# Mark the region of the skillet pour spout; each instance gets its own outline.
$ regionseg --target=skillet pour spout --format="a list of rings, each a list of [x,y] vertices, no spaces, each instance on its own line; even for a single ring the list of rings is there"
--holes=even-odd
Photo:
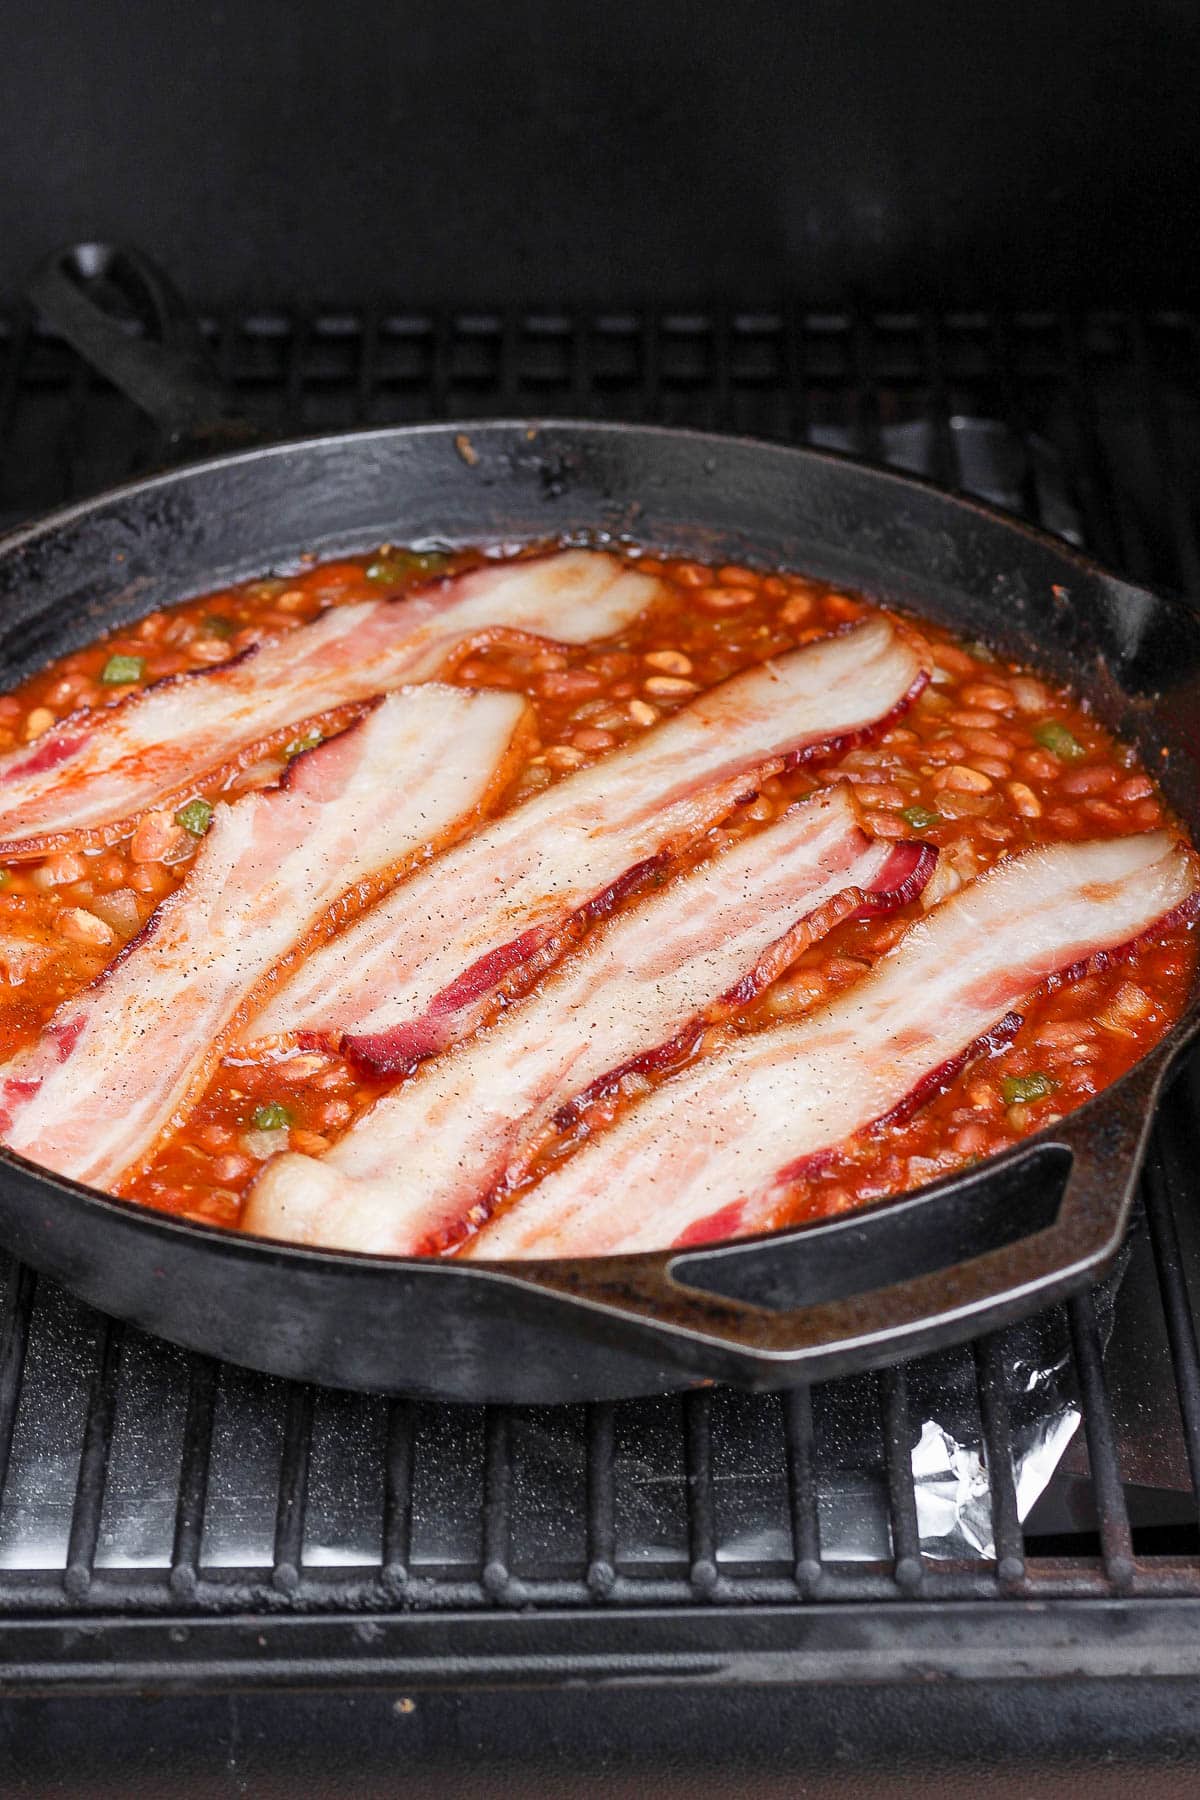
[[[104,1310],[199,1350],[286,1376],[347,1387],[465,1400],[523,1403],[612,1398],[716,1380],[766,1387],[867,1366],[974,1335],[1097,1279],[1118,1251],[1157,1096],[1171,1062],[1196,1029],[1200,1010],[1195,992],[1180,1025],[1126,1077],[1048,1132],[987,1163],[918,1192],[829,1222],[731,1244],[625,1258],[497,1265],[379,1259],[277,1244],[182,1221],[83,1189],[5,1153],[0,1160],[0,1239]],[[929,616],[1071,683],[1154,770],[1193,837],[1200,837],[1200,619],[1187,605],[1127,586],[1062,544],[984,507],[844,458],[725,437],[640,427],[515,420],[360,432],[237,451],[112,491],[12,535],[0,544],[0,649],[9,683],[116,624],[311,551],[323,556],[427,536],[432,519],[447,542],[638,538],[675,555],[798,568]]]

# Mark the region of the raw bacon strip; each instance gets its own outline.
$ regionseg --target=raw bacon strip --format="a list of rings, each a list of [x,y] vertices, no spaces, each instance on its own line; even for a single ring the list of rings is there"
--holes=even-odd
[[[141,932],[89,988],[60,1007],[35,1046],[0,1072],[0,1134],[10,1148],[62,1174],[103,1186],[146,1161],[161,1134],[201,1091],[219,1054],[217,1041],[281,959],[317,930],[330,906],[352,904],[419,850],[432,848],[487,800],[509,770],[512,738],[526,711],[521,698],[496,691],[471,692],[432,684],[391,694],[352,730],[293,761],[281,788],[218,806],[188,879],[158,909]]]
[[[466,1035],[480,1023],[498,992],[550,965],[582,919],[599,917],[715,823],[762,780],[832,745],[846,744],[895,714],[924,681],[917,655],[883,619],[743,672],[709,691],[641,738],[523,804],[406,884],[307,963],[255,1023],[257,1037],[300,1035],[305,1042],[348,1034],[346,1046],[366,1067],[396,1073]]]
[[[932,911],[861,982],[824,1010],[790,1027],[760,1033],[666,1083],[495,1218],[469,1246],[467,1254],[484,1258],[552,1257],[617,1253],[704,1242],[769,1227],[787,1187],[853,1134],[931,1096],[990,1032],[1027,996],[1055,973],[1134,939],[1192,899],[1197,889],[1195,858],[1163,832],[1041,850],[1007,861]]]
[[[934,866],[935,853],[925,846],[870,840],[862,830],[847,788],[795,806],[773,826],[736,845],[605,926],[538,992],[507,1010],[492,1027],[422,1071],[412,1083],[382,1098],[322,1161],[294,1153],[274,1159],[251,1192],[242,1225],[264,1235],[393,1255],[434,1250],[486,1216],[490,1195],[519,1176],[550,1121],[572,1114],[636,1067],[659,1066],[691,1045],[708,1020],[750,1003],[805,947],[857,912],[878,913],[917,895]]]
[[[611,635],[645,608],[661,588],[656,580],[627,570],[608,554],[575,550],[540,559],[481,569],[437,583],[405,598],[358,603],[330,609],[312,623],[253,648],[226,664],[170,677],[110,708],[82,711],[63,720],[33,744],[0,758],[0,857],[27,858],[72,844],[111,842],[127,834],[139,813],[170,798],[176,800],[253,761],[297,725],[402,685],[434,677],[456,643],[498,631],[551,633],[561,641],[577,643]]]

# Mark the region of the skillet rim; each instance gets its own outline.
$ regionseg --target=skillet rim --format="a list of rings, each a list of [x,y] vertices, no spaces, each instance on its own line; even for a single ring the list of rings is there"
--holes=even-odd
[[[530,444],[542,432],[557,431],[604,436],[637,436],[723,448],[727,446],[856,471],[886,486],[915,490],[1004,527],[1076,565],[1081,573],[1183,610],[1200,624],[1200,596],[1194,603],[1186,594],[1150,587],[1119,574],[1083,548],[1001,506],[942,485],[918,473],[898,470],[846,451],[795,444],[747,434],[617,420],[531,414],[420,422],[406,425],[358,427],[342,431],[287,436],[233,450],[201,456],[105,488],[83,500],[66,503],[0,532],[0,559],[54,530],[83,520],[105,506],[174,486],[214,469],[233,469],[306,451],[404,439],[470,438],[475,434],[511,432]]]

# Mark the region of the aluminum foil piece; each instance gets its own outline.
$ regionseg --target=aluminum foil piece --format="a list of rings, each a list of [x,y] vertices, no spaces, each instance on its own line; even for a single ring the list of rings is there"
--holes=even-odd
[[[922,1553],[931,1558],[949,1560],[965,1556],[994,1558],[990,1481],[979,1446],[961,1444],[933,1420],[926,1420],[911,1455]],[[1022,1523],[1053,1476],[1082,1418],[1078,1410],[1072,1405],[1033,1421],[1013,1437],[1013,1458],[1018,1514]]]

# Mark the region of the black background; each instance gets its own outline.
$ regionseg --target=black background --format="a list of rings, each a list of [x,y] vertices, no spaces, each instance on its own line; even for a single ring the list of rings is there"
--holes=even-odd
[[[185,289],[207,301],[613,302],[723,294],[766,299],[789,287],[811,304],[1160,298],[1195,292],[1200,276],[1195,177],[1200,166],[1200,14],[1190,0],[915,6],[840,0],[562,4],[355,0],[208,0],[186,7],[154,0],[47,0],[12,17],[0,59],[0,293],[12,293],[30,262],[63,240],[104,236],[138,241],[168,263]]]

